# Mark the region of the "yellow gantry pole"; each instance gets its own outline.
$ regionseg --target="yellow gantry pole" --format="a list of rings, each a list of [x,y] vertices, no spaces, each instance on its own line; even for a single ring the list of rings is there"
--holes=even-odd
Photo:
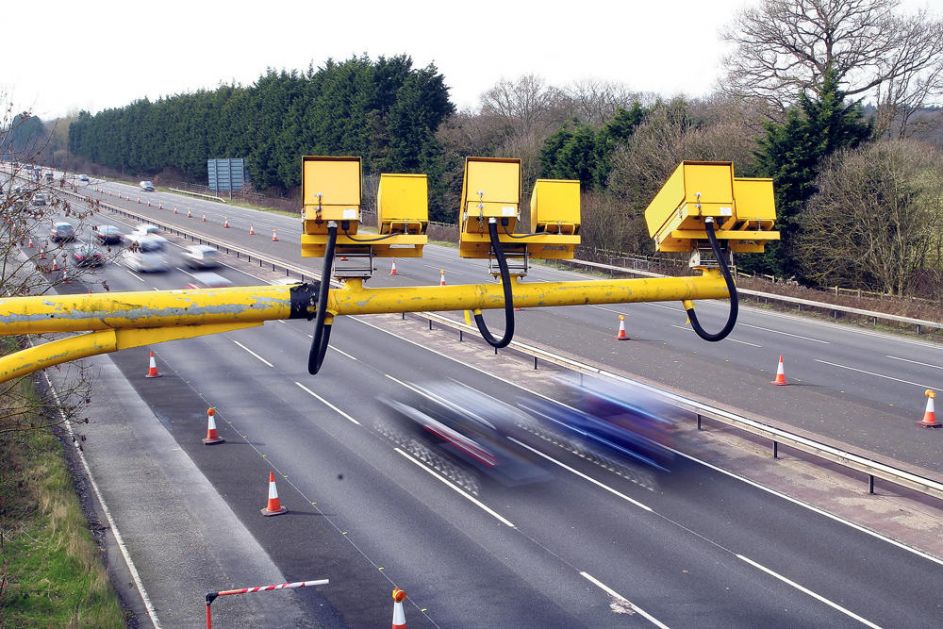
[[[208,289],[0,298],[0,335],[87,332],[76,336],[52,341],[0,358],[0,382],[46,367],[84,357],[142,345],[234,330],[278,319],[313,319],[320,287],[319,282],[289,286],[267,286]],[[723,276],[710,269],[701,276],[691,277],[597,280],[538,283],[513,282],[514,305],[525,308],[558,306],[729,298]],[[328,316],[434,311],[482,310],[504,307],[502,284],[365,288],[360,280],[348,280],[342,287],[329,290]]]

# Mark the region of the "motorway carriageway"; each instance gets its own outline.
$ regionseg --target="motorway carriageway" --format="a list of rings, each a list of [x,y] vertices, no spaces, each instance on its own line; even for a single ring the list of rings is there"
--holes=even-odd
[[[401,394],[404,383],[450,378],[508,402],[553,392],[553,383],[540,371],[527,382],[527,391],[381,330],[379,318],[340,318],[332,339],[334,348],[320,376],[310,377],[305,370],[310,322],[272,322],[261,328],[155,346],[163,378],[144,379],[147,348],[128,350],[109,356],[289,580],[329,577],[333,585],[314,594],[311,614],[326,625],[375,626],[388,622],[392,582],[410,592],[407,614],[410,626],[474,627],[739,626],[940,626],[943,610],[931,588],[943,578],[942,565],[688,460],[652,491],[535,437],[521,434],[519,447],[540,452],[553,481],[514,490],[483,481],[476,496],[434,472],[375,430],[383,410],[376,398]],[[189,281],[182,272],[143,276],[111,263],[102,271],[112,290],[178,289]],[[280,495],[292,513],[275,519],[259,516],[269,465],[278,472]],[[225,445],[206,448],[200,443],[207,405],[217,406]],[[223,274],[241,285],[260,281],[226,269]],[[85,452],[94,458],[94,443],[88,443]]]
[[[943,480],[943,457],[939,456],[943,434],[930,434],[914,427],[923,415],[926,388],[943,389],[943,345],[742,306],[738,325],[730,338],[715,344],[698,339],[686,322],[686,314],[676,302],[525,310],[517,313],[517,339],[540,345],[594,364],[633,374],[678,392],[806,431],[827,441],[885,460],[924,468]],[[299,219],[281,214],[266,213],[168,193],[146,193],[125,184],[96,181],[79,192],[93,193],[98,187],[132,198],[132,202],[108,195],[100,196],[104,201],[289,262],[319,271],[320,261],[299,258]],[[428,245],[423,259],[397,259],[398,277],[388,276],[388,260],[377,259],[378,271],[369,286],[436,284],[443,268],[449,284],[491,282],[484,260],[459,260],[456,248]],[[707,330],[718,330],[727,315],[728,302],[698,302],[698,311]],[[586,278],[582,274],[536,265],[524,281],[544,281]],[[779,355],[784,355],[789,387],[771,387]],[[619,313],[624,313],[631,342],[614,343]],[[502,324],[502,312],[485,313],[493,328]],[[280,242],[271,242],[271,229],[277,229]],[[228,230],[221,227],[225,218],[232,224]],[[258,235],[248,237],[250,223]],[[185,217],[188,207],[194,218]]]

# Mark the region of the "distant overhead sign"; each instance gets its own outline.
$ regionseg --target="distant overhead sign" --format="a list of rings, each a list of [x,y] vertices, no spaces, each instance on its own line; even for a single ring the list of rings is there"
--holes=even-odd
[[[216,193],[238,191],[243,188],[248,179],[245,169],[245,160],[241,158],[228,158],[224,159],[208,159],[208,186]]]

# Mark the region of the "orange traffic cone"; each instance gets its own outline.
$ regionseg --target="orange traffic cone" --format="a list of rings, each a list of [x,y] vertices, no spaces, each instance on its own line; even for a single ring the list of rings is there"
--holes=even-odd
[[[202,222],[205,223],[207,222],[207,218],[205,214],[203,214],[202,217]]]
[[[396,265],[395,258],[393,261],[392,259],[391,269],[389,275],[392,276],[396,276],[398,275]]]
[[[70,283],[71,281],[69,277],[68,276],[67,267],[63,265],[61,279],[61,283],[66,284]]]
[[[445,275],[445,271],[444,269],[440,269],[440,280],[439,285],[441,286],[445,286],[446,284]]]
[[[150,351],[149,356],[149,367],[148,371],[146,375],[147,378],[152,378],[161,377],[157,369],[155,355],[153,351]]]
[[[251,236],[255,235],[255,231],[253,226],[250,223],[250,229],[249,227],[248,235]]]
[[[40,247],[39,258],[41,260],[45,260],[46,258],[46,252],[45,245],[44,245]]]
[[[617,340],[622,341],[626,341],[630,339],[626,333],[624,319],[624,315],[619,314],[619,326],[617,336]]]
[[[53,272],[55,272],[59,271],[59,267],[57,261],[57,256],[54,256],[52,266],[50,270]]]
[[[207,411],[207,432],[206,436],[202,441],[204,445],[213,445],[225,442],[225,440],[219,437],[215,421],[215,408],[211,407]]]
[[[223,227],[225,228],[229,228],[230,226],[228,219],[228,217],[224,217],[224,222]]]
[[[394,602],[392,622],[392,629],[407,629],[403,601],[408,597],[405,591],[395,587],[392,592],[392,597]]]
[[[783,357],[784,356],[780,355],[775,380],[770,383],[779,386],[784,386],[788,385],[785,377],[784,370],[784,366]]]
[[[277,242],[279,240],[277,234],[277,232],[275,228],[273,228],[272,233],[272,241],[276,241]]]
[[[270,470],[269,477],[269,488],[267,506],[261,510],[262,515],[269,516],[279,515],[287,512],[287,508],[281,505],[277,492],[275,480],[274,472]]]
[[[941,424],[937,422],[935,415],[934,399],[936,394],[933,390],[928,389],[924,392],[927,398],[927,403],[925,413],[922,421],[916,423],[925,428],[940,428]]]
[[[191,210],[188,209],[187,212],[187,218],[192,218],[192,214]]]
[[[34,243],[31,237],[30,237],[27,244],[27,248],[29,249],[33,249],[34,247]]]

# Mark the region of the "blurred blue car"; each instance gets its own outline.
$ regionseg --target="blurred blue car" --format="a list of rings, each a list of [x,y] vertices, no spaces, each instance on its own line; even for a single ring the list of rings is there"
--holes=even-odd
[[[662,471],[669,471],[675,455],[671,447],[677,410],[643,388],[599,379],[586,379],[583,385],[561,381],[560,403],[538,398],[521,399],[518,405],[548,428],[561,435],[576,447],[625,457],[647,467]]]

